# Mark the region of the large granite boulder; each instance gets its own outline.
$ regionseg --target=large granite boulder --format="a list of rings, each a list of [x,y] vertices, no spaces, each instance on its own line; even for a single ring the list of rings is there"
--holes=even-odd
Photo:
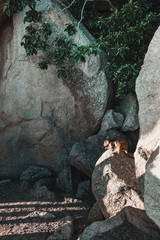
[[[160,139],[160,80],[159,76],[160,72],[159,73],[160,65],[160,27],[156,32],[149,46],[149,48],[144,60],[144,64],[136,81],[136,90],[139,106],[139,112],[140,134],[140,138],[137,147],[135,155],[136,169],[136,173],[140,183],[142,191],[144,190],[144,180],[145,168],[146,164]]]
[[[154,151],[153,152],[150,158],[147,163],[146,167],[145,180],[144,203],[144,205],[147,213],[150,218],[160,227],[160,212],[159,208],[160,200],[160,146],[157,146],[156,150]]]
[[[110,150],[106,150],[103,154],[99,159],[96,164],[92,176],[92,191],[95,198],[105,218],[108,218],[115,215],[119,212],[124,208],[128,206],[131,206],[136,208],[143,209],[143,203],[139,194],[139,187],[136,178],[135,173],[134,158],[129,155],[122,152],[121,154],[116,154]]]
[[[135,155],[136,173],[141,189],[142,193],[144,193],[144,197],[145,207],[148,214],[156,223],[160,228],[160,211],[158,207],[160,203],[160,187],[159,182],[160,180],[159,175],[160,171],[159,158],[160,128],[160,63],[160,26],[154,36],[149,46],[147,54],[146,54],[142,68],[136,82],[136,90],[139,106],[140,137],[138,143]]]
[[[54,66],[50,66],[48,70],[41,70],[37,68],[39,56],[27,57],[24,49],[20,45],[21,40],[25,31],[25,26],[23,22],[23,12],[15,15],[11,21],[0,30],[0,129],[1,133],[0,138],[1,151],[0,160],[0,166],[1,170],[0,177],[16,177],[29,165],[37,165],[50,167],[56,174],[69,165],[68,160],[68,155],[72,146],[75,142],[83,139],[95,133],[99,127],[102,118],[106,109],[112,91],[103,69],[103,56],[100,55],[87,57],[86,63],[78,64],[73,64],[69,63],[67,70],[68,76],[66,79],[57,77],[57,73]],[[54,2],[54,6],[51,0],[48,0],[38,3],[38,9],[43,10],[45,16],[54,26],[54,32],[51,37],[55,38],[56,34],[62,34],[67,23],[76,22],[68,12],[60,11],[60,7]],[[94,39],[82,25],[79,30],[75,35],[73,41],[80,45],[94,43]],[[58,20],[54,23],[58,13]]]

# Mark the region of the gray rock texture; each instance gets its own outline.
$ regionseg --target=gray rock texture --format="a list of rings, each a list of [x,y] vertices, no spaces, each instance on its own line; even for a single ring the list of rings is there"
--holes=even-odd
[[[32,181],[37,180],[44,177],[48,177],[52,176],[52,172],[48,169],[44,167],[34,166],[30,166],[23,172],[22,173],[20,177],[20,180],[28,181]]]
[[[99,221],[103,221],[104,219],[104,217],[101,211],[97,202],[95,202],[89,213],[87,221],[87,225],[88,223],[89,225],[94,222]]]
[[[48,189],[48,187],[42,184],[41,181],[42,180],[40,180],[36,182],[30,192],[30,195],[33,200],[38,201],[56,201],[56,197],[54,193]]]
[[[54,187],[58,190],[62,192],[70,193],[73,192],[73,188],[72,181],[71,171],[70,167],[65,167],[65,168],[61,170],[56,180]]]
[[[152,152],[151,156],[148,161],[146,165],[145,182],[144,201],[144,203],[145,209],[148,215],[157,225],[160,229],[160,212],[159,208],[160,200],[160,145],[156,147],[155,151]]]
[[[52,235],[46,240],[70,240],[73,234],[74,227],[73,222],[73,218],[70,216],[66,216],[66,217],[61,219],[57,222],[57,226],[55,230],[53,235]]]
[[[136,208],[130,207],[126,207],[118,213],[117,214],[117,215],[110,218],[104,221],[98,221],[91,224],[90,226],[86,227],[82,234],[80,238],[80,240],[109,240],[122,239],[143,240],[141,239],[150,240],[156,240],[160,239],[160,232],[158,228],[154,223],[147,215],[144,210],[141,210]]]
[[[120,101],[119,106],[115,110],[123,114],[125,118],[121,130],[125,132],[130,131],[134,131],[138,129],[139,128],[138,115],[138,104],[136,96],[132,95],[127,95]]]
[[[40,70],[38,67],[39,56],[27,57],[24,49],[20,45],[21,40],[25,31],[25,26],[23,22],[24,13],[21,12],[13,17],[13,24],[11,20],[4,27],[0,29],[0,129],[1,133],[0,138],[1,151],[0,162],[0,166],[1,170],[0,177],[17,177],[28,166],[32,164],[50,167],[57,175],[64,168],[68,166],[68,155],[72,146],[75,142],[85,138],[95,133],[99,126],[107,106],[112,90],[103,70],[103,56],[100,55],[87,57],[86,63],[74,64],[68,62],[67,69],[68,78],[57,78],[57,73],[54,66],[50,66],[48,70]],[[57,34],[63,34],[66,23],[76,22],[67,11],[63,12],[59,12],[60,8],[54,1],[47,0],[38,3],[38,9],[43,11],[46,18],[54,27],[54,31],[50,39],[53,40]],[[75,35],[73,41],[79,45],[83,45],[96,42],[83,26],[80,26],[80,30]],[[59,13],[57,21],[55,22],[58,11]]]
[[[80,240],[89,240],[96,239],[96,237],[101,236],[102,238],[102,234],[107,232],[120,225],[123,224],[123,219],[120,214],[117,216],[113,217],[108,220],[102,221],[98,221],[91,224],[90,226],[86,227],[82,234],[80,238]]]
[[[119,212],[125,207],[130,206],[137,208],[142,209],[144,208],[143,203],[138,193],[139,187],[136,179],[135,172],[134,159],[127,154],[124,153],[118,154],[113,153],[112,150],[107,150],[99,159],[96,164],[92,176],[92,191],[95,198],[105,218],[108,218],[115,215]]]
[[[146,164],[149,159],[151,155],[156,149],[157,145],[160,141],[160,76],[160,28],[158,28],[149,46],[148,51],[145,57],[143,65],[139,75],[136,81],[136,90],[139,106],[139,115],[140,131],[140,135],[138,143],[135,154],[136,173],[138,180],[140,184],[141,190],[144,194],[144,178],[146,170]],[[155,187],[157,179],[155,176]],[[160,189],[156,189],[156,191],[160,191]],[[151,186],[154,186],[153,181]]]
[[[104,133],[106,131],[113,129],[119,129],[123,126],[124,116],[120,113],[115,112],[113,109],[109,109],[111,110],[107,110],[103,118],[101,126],[100,132]]]

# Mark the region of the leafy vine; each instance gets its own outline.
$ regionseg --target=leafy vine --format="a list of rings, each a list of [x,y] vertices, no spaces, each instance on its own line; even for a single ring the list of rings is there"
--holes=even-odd
[[[26,32],[22,39],[21,44],[25,49],[28,57],[34,54],[38,54],[38,51],[43,51],[44,55],[40,60],[38,66],[42,69],[48,69],[48,65],[52,64],[56,65],[58,77],[66,77],[66,72],[65,65],[66,61],[74,61],[78,63],[86,61],[86,55],[96,54],[99,50],[96,45],[90,44],[83,46],[77,46],[72,40],[72,36],[76,33],[77,29],[75,25],[70,24],[66,25],[64,32],[68,33],[69,39],[65,34],[57,35],[54,41],[50,42],[50,37],[52,33],[52,28],[51,24],[44,22],[42,11],[36,11],[36,0],[22,0],[18,1],[14,0],[6,1],[5,7],[6,13],[10,16],[22,10],[23,10],[27,5],[28,9],[24,18],[24,23],[30,23],[26,28]]]
[[[140,0],[135,1],[129,0],[119,11],[115,6],[111,6],[112,2],[107,0],[112,10],[109,16],[100,15],[97,11],[95,6],[92,10],[84,10],[88,0],[79,1],[73,0],[68,0],[69,5],[64,7],[60,12],[69,8],[75,17],[79,16],[80,19],[77,26],[71,24],[67,25],[64,34],[58,35],[51,43],[52,26],[44,21],[42,12],[36,10],[37,1],[42,1],[40,0],[6,0],[5,9],[6,13],[10,16],[28,7],[24,21],[28,23],[25,34],[22,39],[21,44],[25,49],[28,56],[36,54],[40,51],[44,52],[44,57],[39,60],[39,67],[42,69],[47,69],[50,64],[54,64],[57,69],[58,77],[62,76],[66,77],[66,71],[65,66],[67,61],[74,61],[78,63],[86,61],[86,55],[96,54],[100,49],[106,53],[107,57],[106,71],[107,71],[114,84],[116,97],[119,98],[127,94],[135,91],[135,82],[141,67],[148,45],[152,38],[154,33],[159,26],[160,18],[160,4],[157,4],[158,1]],[[79,30],[79,26],[82,21],[96,39],[97,43],[96,45],[90,44],[83,46],[77,46],[74,42],[72,36]]]

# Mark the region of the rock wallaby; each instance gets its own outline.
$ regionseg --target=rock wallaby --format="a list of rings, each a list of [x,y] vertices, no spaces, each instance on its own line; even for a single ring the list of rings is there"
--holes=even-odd
[[[122,152],[128,153],[128,142],[125,138],[118,136],[113,139],[111,141],[109,137],[108,136],[104,142],[105,151],[106,150],[110,149],[115,153],[120,154]]]

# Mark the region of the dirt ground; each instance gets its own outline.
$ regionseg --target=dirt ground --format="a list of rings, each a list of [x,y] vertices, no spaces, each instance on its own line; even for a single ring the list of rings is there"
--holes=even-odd
[[[67,216],[71,216],[74,220],[74,231],[73,235],[72,240],[76,240],[85,227],[89,211],[93,204],[93,202],[85,200],[81,200],[75,199],[69,196],[57,195],[56,201],[49,201],[44,199],[34,200],[30,193],[31,187],[26,186],[25,182],[11,181],[5,181],[0,183],[0,240],[46,240],[54,231],[57,227],[59,220]],[[45,217],[45,213],[51,214],[47,217]]]
[[[49,191],[43,186],[39,188],[35,188],[35,183],[30,184],[26,182],[10,181],[0,181],[0,240],[47,240],[62,223],[60,220],[67,216],[71,216],[74,220],[74,231],[71,240],[77,240],[87,225],[88,214],[94,203],[94,199],[91,197],[87,200],[80,200],[68,195],[57,192],[53,193]],[[127,222],[126,223],[99,236],[98,235],[91,240],[160,240],[159,238],[154,238],[154,236],[147,235],[142,232]],[[52,197],[52,193],[55,200],[49,200],[48,197]],[[37,193],[34,196],[33,193]]]

